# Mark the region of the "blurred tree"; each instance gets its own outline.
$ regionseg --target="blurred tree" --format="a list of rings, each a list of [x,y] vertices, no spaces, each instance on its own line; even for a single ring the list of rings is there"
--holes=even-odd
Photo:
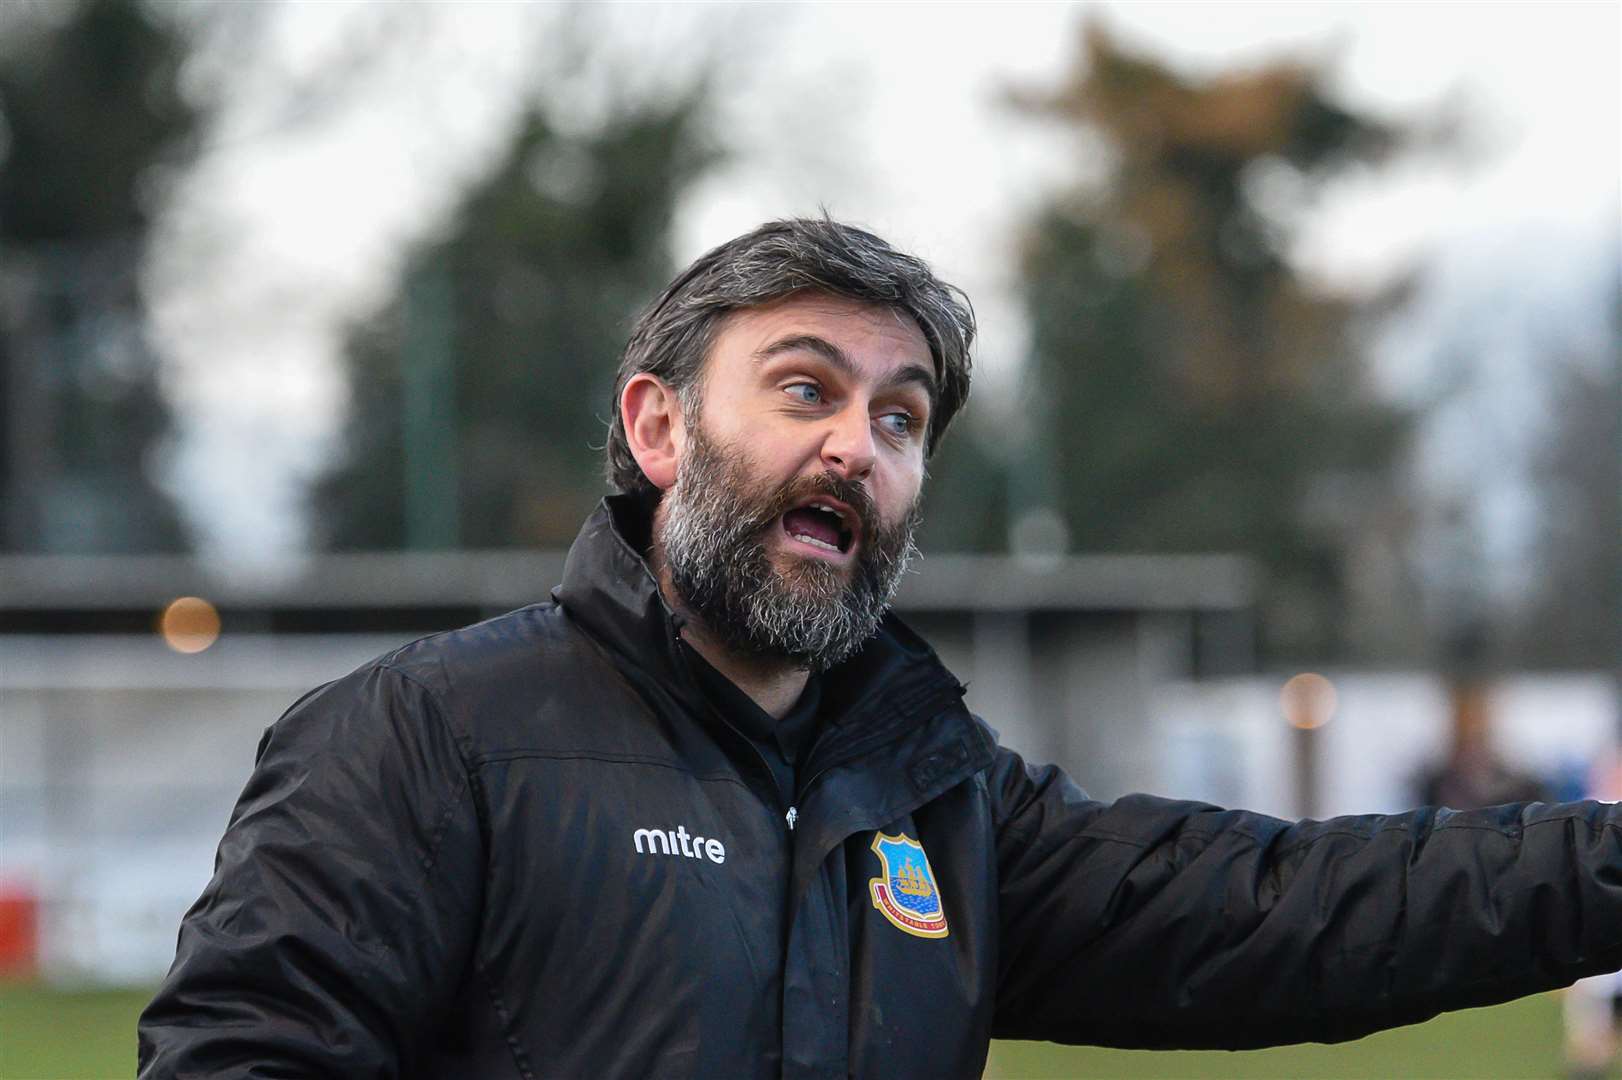
[[[154,481],[156,459],[170,428],[169,411],[159,389],[158,362],[146,341],[144,306],[137,278],[152,218],[170,177],[193,153],[200,112],[180,91],[180,75],[189,43],[172,21],[137,0],[86,0],[82,3],[12,7],[0,14],[0,401],[0,551],[174,551],[187,547],[187,537],[172,502]]]
[[[701,125],[706,92],[697,85],[662,102],[616,108],[598,127],[582,132],[557,124],[544,101],[530,107],[496,168],[469,192],[445,234],[422,243],[410,256],[394,300],[354,330],[346,352],[352,405],[341,458],[313,490],[316,542],[339,549],[515,545],[566,546],[603,490],[601,459],[614,364],[636,312],[674,273],[668,235],[677,199],[714,157]]]
[[[1553,378],[1553,428],[1534,468],[1534,489],[1540,504],[1539,533],[1527,574],[1539,587],[1524,607],[1515,650],[1516,660],[1536,667],[1618,670],[1622,663],[1622,345],[1622,298],[1611,309],[1611,339],[1594,354],[1571,353],[1560,359]]]
[[[1079,70],[1060,92],[1025,107],[1079,128],[1107,175],[1056,197],[1034,215],[1023,241],[1023,275],[1032,330],[1030,464],[1016,476],[1012,535],[1019,536],[1023,519],[1060,517],[1072,549],[1166,552],[1235,550],[1256,557],[1268,577],[1268,645],[1273,655],[1337,651],[1337,601],[1358,516],[1391,488],[1390,473],[1407,425],[1405,416],[1371,396],[1355,344],[1356,309],[1303,279],[1286,258],[1294,223],[1323,183],[1396,150],[1402,134],[1333,103],[1310,68],[1284,63],[1199,84],[1120,49],[1101,28],[1091,27]]]
[[[928,463],[928,480],[924,487],[918,542],[923,553],[944,552],[1002,552],[1008,543],[1009,495],[1007,480],[1009,465],[996,455],[996,437],[973,406],[959,417]]]

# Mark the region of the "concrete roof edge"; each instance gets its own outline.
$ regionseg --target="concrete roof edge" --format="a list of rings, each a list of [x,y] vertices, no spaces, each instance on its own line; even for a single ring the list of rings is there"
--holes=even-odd
[[[0,610],[113,610],[162,606],[179,595],[198,595],[225,607],[392,608],[459,606],[510,608],[544,599],[561,577],[565,556],[562,551],[473,550],[444,552],[380,552],[313,555],[272,568],[249,570],[189,556],[0,555]],[[942,554],[921,558],[904,580],[896,605],[899,610],[1237,610],[1253,605],[1260,576],[1253,562],[1238,555],[1077,555],[1039,558],[993,555]]]

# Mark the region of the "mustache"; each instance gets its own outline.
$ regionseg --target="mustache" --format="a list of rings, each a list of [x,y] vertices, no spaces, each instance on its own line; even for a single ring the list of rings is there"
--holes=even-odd
[[[835,499],[849,507],[859,526],[859,538],[871,538],[878,533],[878,514],[874,500],[864,484],[859,481],[843,478],[831,471],[798,477],[785,484],[764,504],[749,524],[752,531],[768,528],[786,512],[820,495]]]

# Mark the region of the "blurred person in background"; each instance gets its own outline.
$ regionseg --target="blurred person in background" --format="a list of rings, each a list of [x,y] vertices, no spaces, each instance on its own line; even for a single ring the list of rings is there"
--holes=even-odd
[[[408,645],[306,695],[270,728],[220,847],[214,877],[182,923],[175,964],[140,1021],[140,1076],[460,1076],[935,1077],[979,1075],[994,1036],[1150,1048],[1241,1047],[1343,1039],[1537,991],[1622,965],[1622,811],[1590,802],[1299,822],[1139,795],[1093,802],[1057,768],[1027,764],[962,704],[963,686],[888,608],[910,556],[926,462],[968,395],[973,319],[966,301],[918,260],[851,225],[803,219],[769,223],[698,258],[639,318],[621,360],[607,448],[614,494],[584,523],[552,601]]]
[[[1446,759],[1421,774],[1417,784],[1419,804],[1465,810],[1515,802],[1545,801],[1551,797],[1550,786],[1535,776],[1508,763],[1493,744],[1490,680],[1483,661],[1487,649],[1483,628],[1472,627],[1457,636],[1448,649],[1451,659],[1447,690],[1451,709],[1450,746]]]
[[[1541,801],[1550,797],[1547,785],[1537,777],[1506,762],[1492,743],[1488,688],[1483,682],[1453,683],[1449,688],[1452,710],[1451,746],[1445,760],[1422,774],[1418,786],[1421,804],[1459,809],[1472,809],[1506,803]]]

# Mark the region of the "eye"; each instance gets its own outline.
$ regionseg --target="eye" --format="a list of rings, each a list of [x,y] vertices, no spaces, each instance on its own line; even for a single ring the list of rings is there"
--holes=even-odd
[[[905,412],[885,413],[879,417],[880,423],[888,429],[890,433],[899,437],[906,437],[912,434],[916,426],[915,418],[909,413]]]
[[[807,382],[799,382],[791,384],[784,388],[785,393],[805,404],[819,404],[823,401],[821,389],[816,384]]]

